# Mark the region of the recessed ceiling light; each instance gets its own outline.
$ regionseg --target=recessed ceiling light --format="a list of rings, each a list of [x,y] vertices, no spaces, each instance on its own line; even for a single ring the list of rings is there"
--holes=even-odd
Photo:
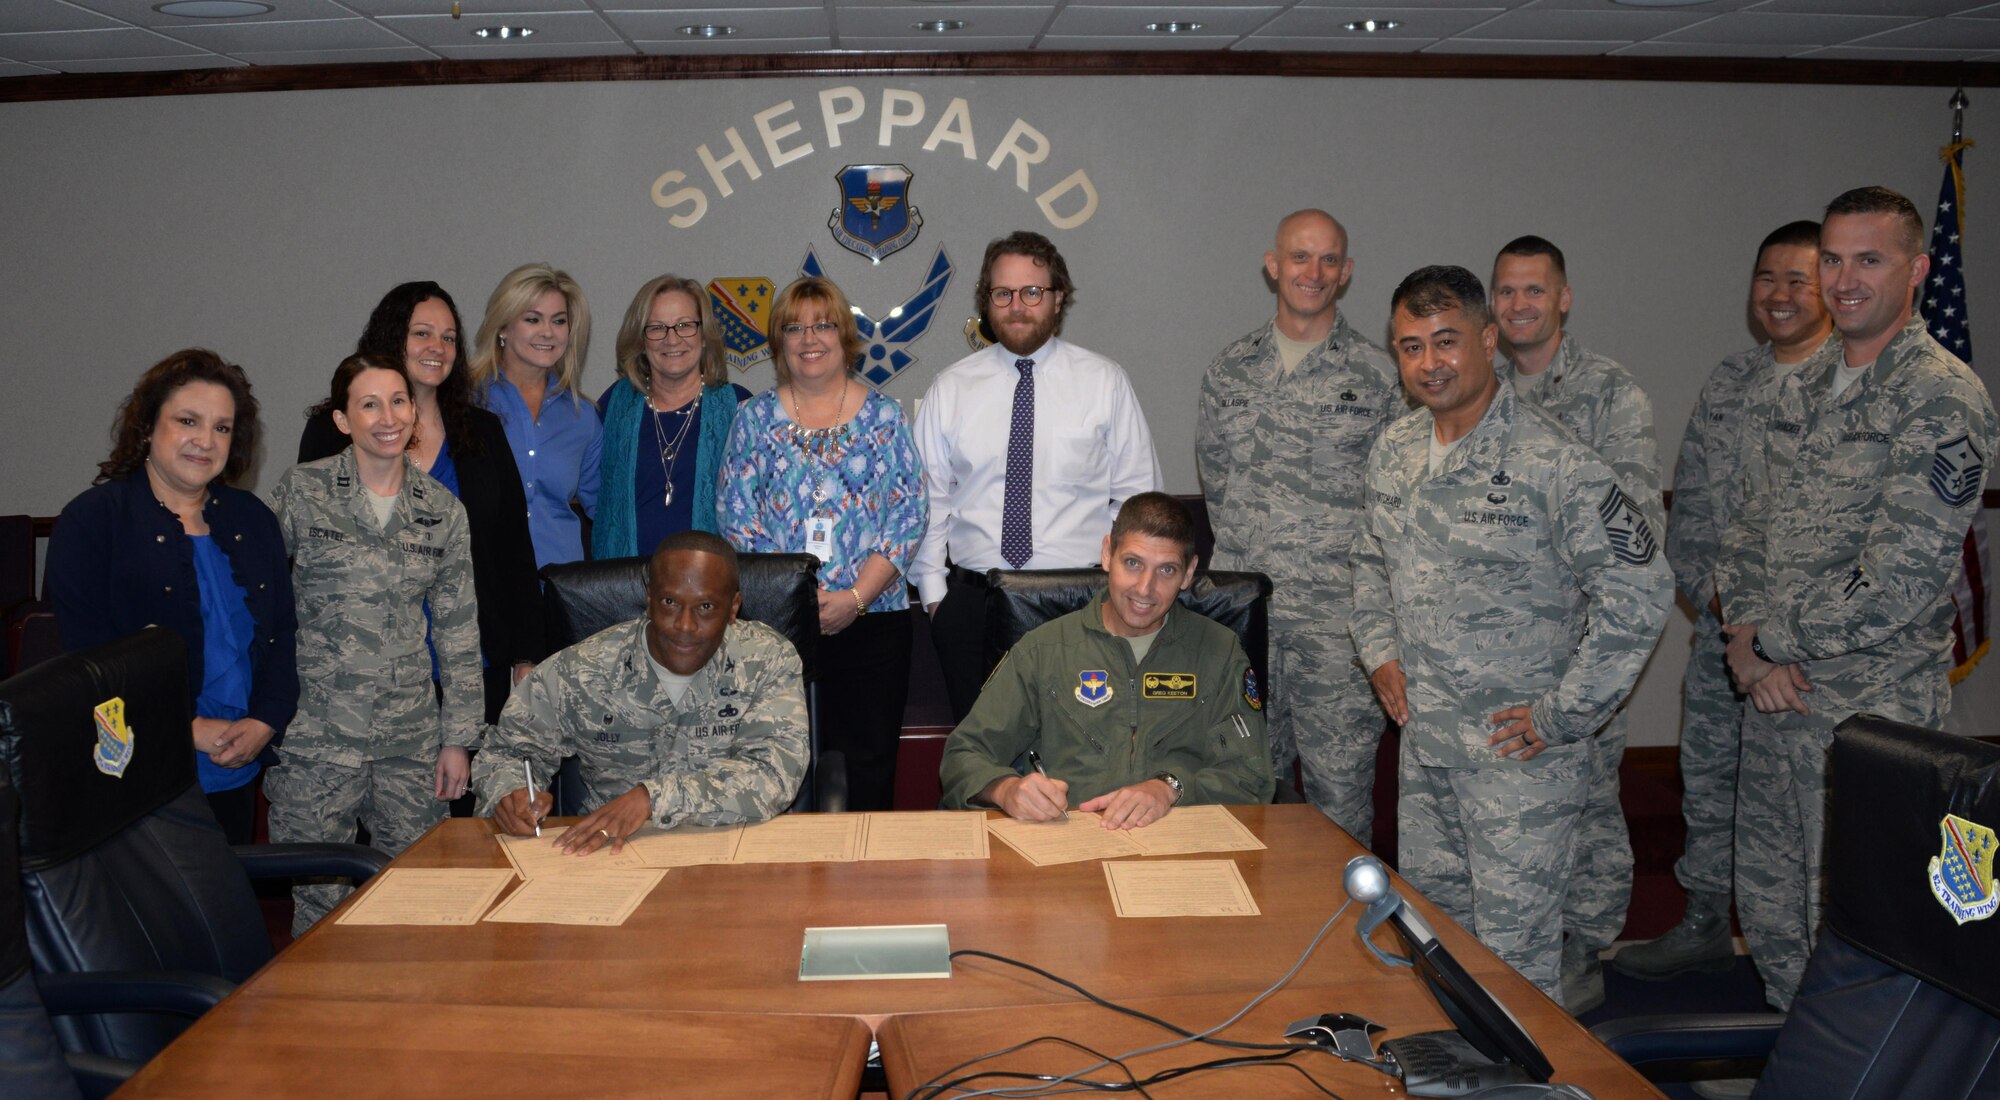
[[[1166,34],[1189,33],[1201,30],[1204,24],[1197,22],[1155,22],[1145,24],[1145,29],[1151,32]]]
[[[737,28],[728,25],[708,24],[688,25],[677,28],[678,32],[684,36],[708,38],[725,37],[737,33]]]
[[[968,24],[962,20],[931,20],[912,24],[913,29],[935,33],[946,33],[964,29]]]
[[[1345,24],[1345,29],[1351,32],[1364,33],[1373,33],[1394,29],[1402,26],[1399,21],[1386,19],[1382,20],[1369,19],[1349,22]]]
[[[266,14],[273,10],[273,5],[249,0],[172,0],[153,5],[153,10],[162,14],[188,18],[239,18]]]
[[[505,25],[482,27],[473,30],[472,34],[476,37],[484,39],[494,39],[509,40],[528,37],[536,32],[531,28]]]

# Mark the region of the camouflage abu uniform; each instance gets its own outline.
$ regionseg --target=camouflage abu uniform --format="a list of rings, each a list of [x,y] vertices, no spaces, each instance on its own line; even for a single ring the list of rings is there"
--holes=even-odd
[[[643,784],[650,794],[652,822],[665,828],[685,824],[712,826],[762,822],[784,811],[795,797],[808,764],[809,746],[801,661],[793,644],[767,625],[741,620],[728,625],[721,644],[676,705],[657,675],[646,643],[646,620],[639,619],[607,629],[550,657],[516,688],[474,765],[473,781],[486,813],[506,794],[524,785],[522,760],[532,762],[537,778],[552,775],[564,756],[578,756],[587,813]]]
[[[1365,846],[1371,841],[1375,755],[1386,721],[1357,658],[1347,625],[1349,548],[1364,513],[1361,475],[1369,451],[1385,424],[1406,412],[1397,369],[1384,352],[1336,315],[1334,329],[1288,374],[1282,371],[1272,324],[1267,324],[1221,351],[1204,378],[1198,416],[1197,462],[1216,538],[1211,568],[1263,571],[1275,582],[1270,617],[1270,745],[1278,782],[1290,782],[1292,760],[1303,758],[1306,796]]]
[[[1812,691],[1802,697],[1811,714],[1745,712],[1736,830],[1735,893],[1745,936],[1773,1004],[1789,1007],[1820,921],[1827,754],[1835,725],[1860,709],[1917,725],[1937,726],[1949,708],[1951,582],[2000,434],[1990,397],[1971,369],[1935,342],[1915,317],[1838,400],[1831,396],[1831,376],[1845,362],[1840,343],[1832,343],[1781,382],[1774,402],[1761,413],[1745,460],[1743,500],[1724,537],[1716,578],[1729,622],[1758,625],[1758,642],[1776,664],[1799,663]]]
[[[1546,414],[1520,401],[1503,383],[1477,426],[1453,447],[1437,477],[1427,470],[1434,416],[1423,409],[1391,426],[1370,456],[1366,477],[1371,504],[1354,552],[1353,633],[1362,661],[1371,670],[1400,659],[1411,717],[1402,734],[1398,826],[1403,875],[1550,996],[1560,998],[1561,909],[1589,784],[1590,739],[1625,699],[1659,636],[1671,599],[1670,574],[1643,515],[1604,463]],[[1489,743],[1492,713],[1530,705],[1535,731],[1551,746],[1527,763],[1501,757]]]
[[[274,842],[353,841],[357,819],[368,828],[373,846],[394,855],[445,816],[447,805],[434,797],[439,746],[477,747],[484,728],[483,688],[467,520],[462,505],[445,488],[406,459],[403,485],[386,528],[379,526],[350,448],[335,457],[293,466],[272,490],[272,506],[291,557],[299,626],[297,654],[301,701],[282,750],[282,763],[267,774],[264,788],[272,804],[268,828]],[[294,932],[302,932],[340,901],[347,888],[321,885],[296,887]],[[442,709],[434,689],[424,606],[427,599],[442,691]]]
[[[1753,411],[1774,398],[1778,382],[1797,365],[1777,364],[1770,343],[1723,359],[1704,386],[1684,432],[1674,478],[1674,506],[1668,517],[1666,551],[1679,591],[1697,611],[1691,656],[1684,677],[1679,760],[1684,789],[1683,813],[1686,824],[1685,852],[1675,865],[1676,878],[1687,891],[1726,898],[1732,891],[1733,829],[1743,697],[1735,692],[1728,673],[1721,625],[1710,605],[1716,594],[1714,575],[1723,531],[1740,503],[1742,464]]]
[[[1525,399],[1549,412],[1599,456],[1638,506],[1652,533],[1666,531],[1659,462],[1650,400],[1628,371],[1617,362],[1584,349],[1566,332],[1549,366],[1538,377]],[[1627,739],[1626,718],[1622,710],[1615,712],[1592,741],[1591,798],[1577,832],[1577,856],[1564,906],[1563,928],[1593,952],[1612,945],[1625,924],[1632,883],[1633,855],[1620,797],[1619,770]],[[1511,389],[1517,372],[1510,360],[1495,364],[1502,383]]]

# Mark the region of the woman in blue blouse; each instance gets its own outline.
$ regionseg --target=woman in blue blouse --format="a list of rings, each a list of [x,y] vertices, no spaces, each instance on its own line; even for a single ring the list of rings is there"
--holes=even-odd
[[[739,404],[750,397],[748,390],[729,382],[721,335],[702,284],[669,273],[644,283],[627,310],[617,338],[619,379],[597,400],[604,424],[601,491],[592,531],[592,556],[599,559],[649,554],[665,537],[687,529],[716,531],[715,491],[724,448]]]
[[[171,355],[147,371],[117,411],[111,456],[101,464],[96,484],[64,507],[47,553],[48,587],[63,644],[68,651],[94,646],[160,623],[187,642],[189,680],[195,715],[190,732],[200,784],[231,843],[250,843],[254,824],[255,780],[263,766],[276,762],[275,749],[297,708],[296,621],[287,558],[276,518],[255,494],[229,486],[251,465],[259,437],[258,404],[241,369],[207,350],[189,349]]]
[[[599,414],[579,390],[590,333],[589,307],[579,286],[568,274],[540,263],[523,265],[508,273],[493,291],[471,352],[470,377],[480,403],[501,419],[527,498],[528,524],[538,567],[585,558],[580,522],[570,505],[574,498],[593,519],[597,508],[602,431]]]
[[[851,808],[858,811],[892,808],[896,753],[907,689],[912,630],[905,574],[924,532],[928,514],[922,467],[899,405],[854,379],[853,369],[863,348],[848,301],[836,285],[822,278],[804,278],[781,291],[769,315],[778,385],[743,405],[730,434],[718,504],[721,534],[743,552],[810,552],[821,558],[820,623],[823,636],[839,636],[839,643],[821,646],[819,696],[823,743],[846,754]]]

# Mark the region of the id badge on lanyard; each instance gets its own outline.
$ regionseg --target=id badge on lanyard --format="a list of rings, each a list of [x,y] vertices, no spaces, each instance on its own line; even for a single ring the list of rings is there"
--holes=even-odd
[[[806,522],[806,532],[805,551],[819,558],[823,565],[830,563],[833,555],[834,543],[834,535],[838,521],[837,517],[826,515],[812,515]]]

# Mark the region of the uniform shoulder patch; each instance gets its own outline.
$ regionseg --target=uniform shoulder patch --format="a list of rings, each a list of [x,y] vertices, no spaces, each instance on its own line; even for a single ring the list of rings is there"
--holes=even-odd
[[[1984,470],[1983,458],[1966,433],[1939,444],[1934,454],[1929,481],[1936,495],[1952,508],[1962,507],[1977,497]]]
[[[1990,917],[2000,906],[2000,890],[1996,890],[1993,867],[1996,844],[1996,831],[1956,815],[1945,815],[1940,824],[1942,841],[1940,854],[1931,861],[1928,867],[1931,890],[1941,905],[1961,924]]]
[[[1244,702],[1254,710],[1261,711],[1263,706],[1257,678],[1253,669],[1246,668],[1243,675],[1242,694]]]
[[[1614,484],[1600,505],[1599,512],[1616,558],[1630,565],[1641,566],[1651,563],[1658,552],[1655,538],[1637,505],[1622,488]]]
[[[1165,672],[1147,672],[1142,677],[1142,698],[1157,699],[1193,699],[1197,697],[1197,676],[1193,673]]]

